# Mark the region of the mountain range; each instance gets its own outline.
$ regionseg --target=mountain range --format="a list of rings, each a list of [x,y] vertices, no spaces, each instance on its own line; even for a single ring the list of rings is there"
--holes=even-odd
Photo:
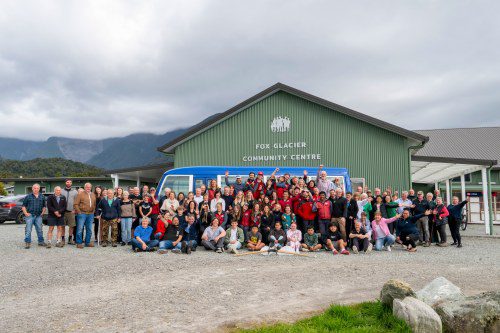
[[[184,133],[187,129],[177,129],[160,135],[148,133],[137,133],[122,137],[109,138],[100,140],[75,139],[62,137],[51,137],[45,141],[33,141],[10,138],[0,138],[0,158],[4,159],[24,161],[39,158],[62,158],[95,166],[104,169],[116,169],[146,165],[171,161],[171,157],[165,155],[157,151],[157,147],[161,146],[178,136]]]

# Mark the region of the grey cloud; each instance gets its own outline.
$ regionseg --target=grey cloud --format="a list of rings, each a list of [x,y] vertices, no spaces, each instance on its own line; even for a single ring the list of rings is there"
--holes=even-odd
[[[223,111],[278,81],[282,82],[343,105],[410,129],[468,126],[499,125],[500,51],[496,43],[500,38],[500,25],[495,17],[500,5],[493,1],[458,3],[453,1],[425,2],[364,1],[351,3],[324,1],[255,1],[246,3],[230,1],[166,2],[97,2],[84,5],[78,2],[40,2],[8,2],[4,15],[0,17],[0,114],[3,136],[43,139],[53,135],[76,137],[107,137],[147,131],[161,133],[180,127],[187,127],[214,113]]]

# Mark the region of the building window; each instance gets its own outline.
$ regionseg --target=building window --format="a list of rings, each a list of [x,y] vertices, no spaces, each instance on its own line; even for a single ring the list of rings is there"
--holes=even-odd
[[[464,177],[465,178],[465,182],[469,182],[471,181],[470,176],[470,174],[465,174]],[[451,181],[456,182],[460,182],[460,180],[461,182],[460,177],[456,177],[451,180]]]
[[[351,187],[353,192],[356,192],[358,186],[361,186],[364,192],[365,184],[365,178],[351,178]]]

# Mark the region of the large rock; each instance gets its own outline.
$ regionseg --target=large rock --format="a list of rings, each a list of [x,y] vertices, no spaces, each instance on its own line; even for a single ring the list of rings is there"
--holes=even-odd
[[[403,320],[411,327],[413,333],[442,333],[442,323],[438,314],[427,304],[413,297],[407,297],[402,300],[398,299],[394,299],[393,306],[393,315]]]
[[[463,299],[465,296],[460,289],[460,288],[455,285],[445,278],[443,277],[438,277],[428,284],[423,288],[416,292],[417,298],[422,301],[433,307],[445,301]]]
[[[476,295],[455,300],[447,301],[437,305],[435,310],[440,315],[445,332],[461,332],[474,333],[472,332],[500,333],[500,292],[489,292]]]
[[[383,304],[387,305],[392,307],[394,299],[403,299],[408,296],[415,297],[415,293],[409,284],[406,283],[399,280],[391,279],[386,282],[382,288],[380,295],[380,299]]]

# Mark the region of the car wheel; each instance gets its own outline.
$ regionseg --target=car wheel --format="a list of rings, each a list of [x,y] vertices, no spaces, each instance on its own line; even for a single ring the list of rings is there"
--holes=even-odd
[[[25,217],[23,213],[21,211],[17,216],[15,221],[17,225],[18,224],[24,224],[25,222]]]

